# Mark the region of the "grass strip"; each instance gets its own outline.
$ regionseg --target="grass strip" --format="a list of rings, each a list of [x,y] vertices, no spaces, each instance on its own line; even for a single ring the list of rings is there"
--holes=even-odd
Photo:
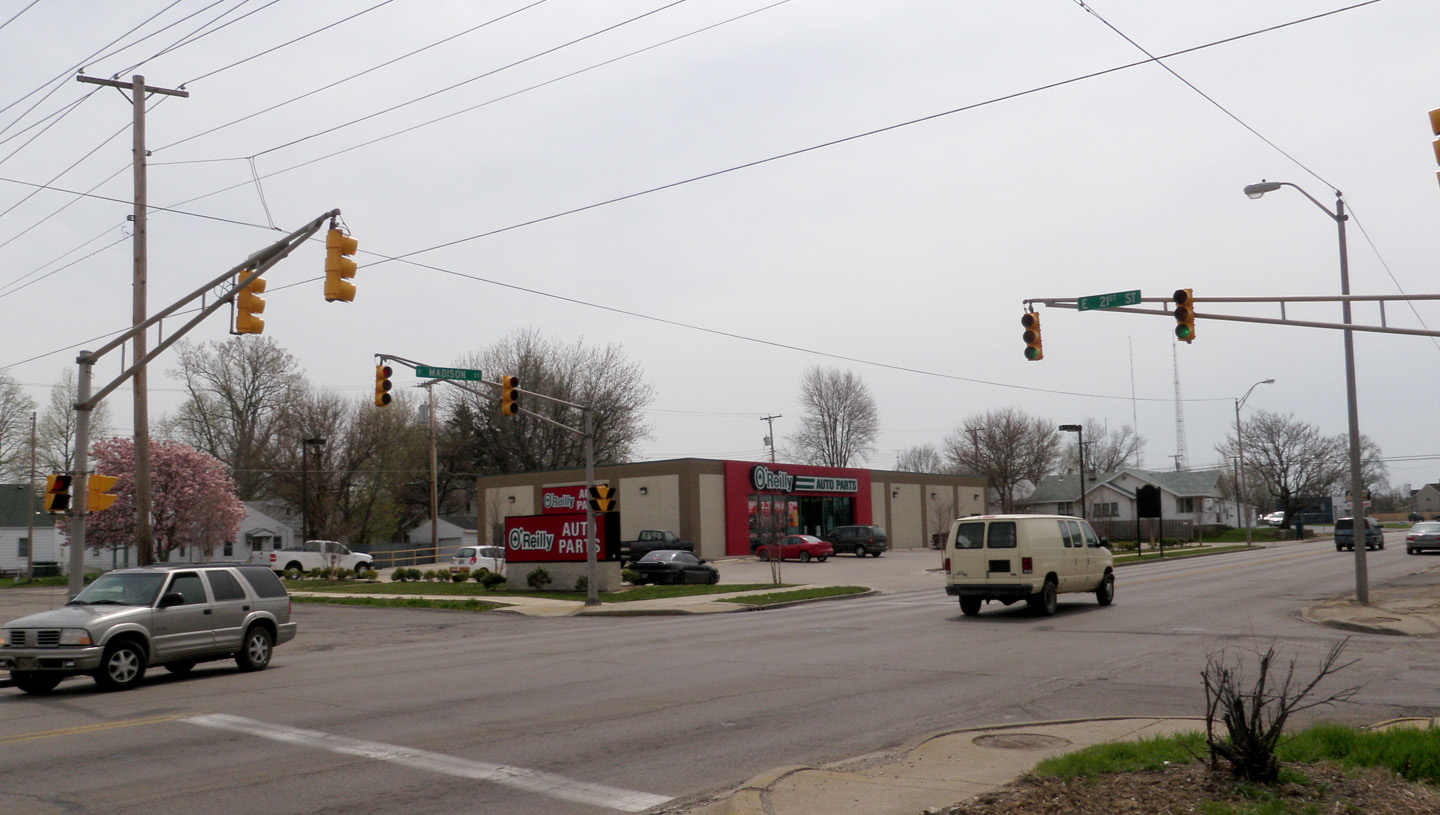
[[[1168,548],[1163,558],[1158,551],[1144,554],[1138,554],[1114,555],[1114,565],[1124,565],[1132,563],[1168,560],[1223,554],[1248,549],[1243,545],[1237,546],[1208,546],[1201,548]]]
[[[1440,728],[1397,727],[1384,730],[1369,730],[1334,724],[1322,724],[1293,733],[1283,740],[1276,754],[1282,763],[1305,764],[1332,761],[1351,768],[1385,767],[1412,782],[1440,783]],[[1187,763],[1204,759],[1208,754],[1203,733],[1195,732],[1090,746],[1078,751],[1042,760],[1034,769],[1034,774],[1069,780],[1080,777],[1096,777],[1111,773],[1159,771],[1167,764]]]
[[[750,605],[764,605],[862,593],[870,591],[866,586],[827,586],[804,588],[790,591],[770,592],[765,594],[720,598],[718,602],[725,602]]]
[[[442,599],[418,597],[363,597],[341,596],[332,597],[292,596],[291,601],[295,603],[401,608],[415,608],[481,612],[491,611],[505,605],[500,603],[487,602],[475,599],[461,600]]]
[[[587,599],[587,592],[563,591],[489,591],[476,582],[371,582],[304,580],[283,580],[290,592],[337,593],[385,596],[448,596],[478,598],[529,597],[564,600],[583,601]],[[653,586],[640,586],[621,591],[599,593],[600,601],[609,603],[638,601],[671,597],[703,595],[776,588],[772,583],[756,584]]]

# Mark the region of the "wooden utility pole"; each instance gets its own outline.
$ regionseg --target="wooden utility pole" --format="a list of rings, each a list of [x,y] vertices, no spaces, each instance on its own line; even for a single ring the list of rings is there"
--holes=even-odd
[[[77,77],[78,82],[130,89],[133,112],[133,158],[134,202],[133,263],[134,267],[132,325],[139,326],[147,321],[147,281],[148,277],[147,230],[147,153],[145,145],[145,104],[148,94],[188,97],[188,91],[147,86],[142,75],[134,75],[130,83],[82,76]],[[139,365],[133,374],[136,520],[137,564],[146,565],[154,561],[154,538],[151,522],[152,510],[151,461],[149,441],[147,366]],[[146,332],[140,331],[132,338],[133,358],[142,361],[147,355]]]

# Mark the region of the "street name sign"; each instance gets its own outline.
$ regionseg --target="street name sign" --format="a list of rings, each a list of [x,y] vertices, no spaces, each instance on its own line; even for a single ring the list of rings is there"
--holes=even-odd
[[[1077,299],[1077,311],[1114,308],[1126,306],[1137,305],[1141,302],[1141,290],[1128,291],[1083,297]]]
[[[422,378],[444,379],[466,381],[483,381],[482,371],[473,369],[447,368],[423,366],[417,366],[415,369],[416,375]]]

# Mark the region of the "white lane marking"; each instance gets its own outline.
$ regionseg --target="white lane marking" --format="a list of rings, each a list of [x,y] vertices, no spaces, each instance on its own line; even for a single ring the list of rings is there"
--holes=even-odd
[[[574,780],[553,774],[524,768],[467,760],[432,752],[376,742],[363,741],[321,732],[267,723],[227,714],[212,714],[188,717],[182,720],[196,725],[241,733],[302,746],[313,747],[337,753],[390,762],[413,768],[469,779],[491,782],[568,801],[629,812],[640,812],[670,801],[668,797]]]

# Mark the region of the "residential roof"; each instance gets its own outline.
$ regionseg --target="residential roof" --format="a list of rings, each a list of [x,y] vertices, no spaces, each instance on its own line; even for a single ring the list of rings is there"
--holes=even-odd
[[[21,484],[0,484],[0,528],[25,528],[29,526],[29,519],[27,515],[27,496],[31,494],[29,485]],[[53,520],[41,508],[42,504],[40,495],[36,494],[34,498],[35,520],[37,526],[53,525]]]
[[[1104,485],[1127,496],[1133,496],[1137,487],[1150,484],[1179,497],[1199,497],[1215,495],[1218,487],[1220,494],[1229,494],[1222,470],[1182,471],[1153,471],[1127,468],[1121,471],[1086,475],[1085,492],[1090,495],[1099,486]],[[1059,503],[1078,500],[1080,493],[1080,478],[1078,473],[1067,473],[1045,478],[1029,496],[1018,503],[1024,505]],[[1134,483],[1121,483],[1122,475],[1134,479]]]

